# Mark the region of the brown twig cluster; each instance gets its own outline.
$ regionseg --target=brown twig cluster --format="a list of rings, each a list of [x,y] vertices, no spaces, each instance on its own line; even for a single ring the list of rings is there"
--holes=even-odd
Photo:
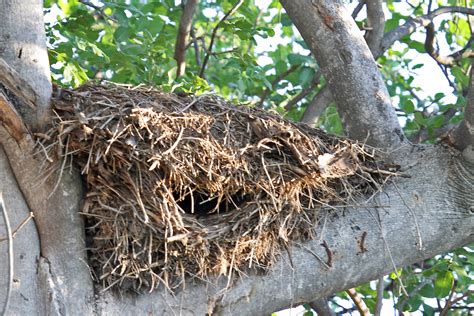
[[[91,265],[105,289],[113,287],[152,290],[161,284],[172,290],[184,285],[185,277],[204,279],[211,274],[237,275],[247,267],[268,268],[291,240],[312,238],[320,208],[348,204],[353,197],[372,192],[392,173],[382,166],[375,150],[345,139],[328,135],[319,130],[289,122],[276,115],[259,110],[230,104],[214,96],[185,96],[163,93],[144,87],[130,87],[108,84],[84,86],[76,90],[66,90],[53,103],[58,117],[39,148],[51,160],[57,161],[46,170],[51,174],[61,174],[71,160],[80,167],[87,189],[82,213],[86,216]]]

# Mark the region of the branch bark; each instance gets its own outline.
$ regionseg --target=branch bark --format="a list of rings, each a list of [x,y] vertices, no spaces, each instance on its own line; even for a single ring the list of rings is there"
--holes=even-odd
[[[399,147],[405,140],[395,112],[391,104],[389,95],[371,53],[352,18],[342,3],[330,1],[296,1],[280,0],[283,6],[315,56],[326,78],[344,124],[346,131],[351,138],[366,141],[370,144],[385,148]]]
[[[440,55],[439,49],[435,47],[436,39],[436,34],[433,23],[429,23],[426,27],[426,37],[424,47],[427,53],[439,64],[447,66],[453,66],[462,59],[474,57],[474,52],[471,48],[473,41],[472,35],[465,47],[458,51],[448,56]]]
[[[474,77],[472,68],[471,67],[470,84],[468,95],[467,102],[464,113],[464,119],[461,123],[458,128],[454,130],[452,135],[454,142],[455,147],[462,151],[464,158],[473,163],[474,163]]]
[[[186,65],[185,56],[187,43],[190,33],[192,27],[192,23],[193,17],[199,0],[187,0],[183,8],[183,12],[181,16],[179,26],[175,47],[175,52],[174,57],[177,63],[177,72],[176,77],[184,76]]]
[[[386,33],[384,36],[379,50],[374,53],[374,56],[378,56],[380,55],[397,41],[415,31],[417,27],[426,27],[432,22],[434,18],[440,15],[450,13],[461,13],[470,15],[474,15],[474,9],[458,6],[450,6],[446,7],[440,7],[428,14],[416,17],[410,19],[402,25]]]
[[[27,124],[34,129],[42,129],[48,120],[49,114],[49,105],[51,94],[51,86],[48,56],[46,49],[37,49],[45,46],[46,38],[44,31],[40,33],[30,31],[38,29],[44,30],[43,14],[42,9],[42,1],[38,0],[24,2],[20,3],[10,0],[0,0],[0,21],[2,21],[2,26],[0,29],[0,56],[27,81],[30,83],[37,96],[35,102],[37,108],[34,113],[29,113],[25,119]],[[21,7],[22,12],[18,14],[18,7]]]
[[[375,0],[373,1],[367,1],[367,12],[368,26],[369,30],[367,31],[366,40],[367,43],[372,52],[376,50],[380,47],[384,34],[385,22],[385,18],[383,10],[383,0]]]

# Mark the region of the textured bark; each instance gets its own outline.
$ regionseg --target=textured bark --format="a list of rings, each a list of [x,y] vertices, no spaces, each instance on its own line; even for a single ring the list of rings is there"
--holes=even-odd
[[[28,216],[30,211],[34,212],[36,232],[31,222],[18,233],[15,240],[14,249],[17,264],[14,273],[23,276],[14,289],[12,298],[16,303],[10,312],[17,314],[43,314],[86,313],[92,309],[87,303],[92,293],[92,284],[86,262],[83,224],[78,212],[80,200],[82,196],[82,186],[77,174],[71,174],[67,171],[63,172],[60,183],[57,175],[45,180],[40,171],[43,161],[33,155],[34,143],[30,136],[20,124],[12,125],[22,120],[15,111],[1,112],[8,115],[8,121],[3,115],[0,130],[0,158],[2,162],[1,171],[6,179],[1,188],[5,197],[6,206],[13,223],[14,227]],[[14,105],[28,104],[34,100],[36,112],[25,111],[20,106],[19,111],[30,128],[39,129],[49,116],[49,103],[51,95],[51,84],[43,20],[42,1],[21,1],[5,0],[0,2],[0,43],[0,57],[6,62],[2,64],[2,109],[8,109],[5,102],[9,102],[12,110]],[[6,75],[17,72],[16,83],[12,84],[13,77]],[[5,259],[3,255],[0,260],[2,267],[6,267]],[[32,89],[23,87],[26,81]],[[0,232],[4,236],[3,228]]]
[[[391,104],[389,95],[372,55],[356,24],[341,2],[329,0],[323,1],[292,1],[280,0],[283,6],[305,40],[322,69],[344,124],[347,133],[351,138],[366,141],[370,144],[385,148],[394,148],[403,143],[405,139],[394,110]]]
[[[47,52],[44,48],[46,43],[46,38],[44,28],[42,5],[43,1],[39,0],[22,1],[20,0],[0,0],[0,19],[1,23],[0,34],[0,56],[24,78],[30,83],[37,95],[36,105],[37,109],[36,113],[31,113],[25,118],[30,126],[40,129],[47,120],[49,111],[49,105],[51,94],[50,72]],[[40,32],[29,30],[42,30]]]

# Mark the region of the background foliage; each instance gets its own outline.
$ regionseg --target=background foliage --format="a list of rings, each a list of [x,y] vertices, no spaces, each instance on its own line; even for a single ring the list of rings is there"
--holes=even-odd
[[[236,101],[278,112],[293,120],[299,120],[313,98],[325,84],[317,64],[278,1],[246,0],[235,12],[219,24],[212,50],[208,49],[212,33],[222,18],[236,2],[201,0],[194,16],[191,37],[186,52],[186,74],[176,79],[176,63],[174,53],[178,27],[184,4],[177,0],[147,1],[103,1],[45,0],[46,25],[53,82],[58,85],[76,87],[90,80],[105,80],[136,85],[141,84],[156,86],[163,90],[201,94],[215,93]],[[468,73],[471,66],[468,58],[460,60],[450,67],[438,64],[427,57],[424,44],[425,34],[423,29],[403,38],[377,59],[390,94],[406,133],[414,142],[433,142],[461,119],[469,82]],[[474,309],[473,281],[474,275],[474,251],[472,245],[405,268],[384,278],[383,297],[391,300],[399,311],[421,311],[428,316],[443,311],[456,315],[469,315]],[[436,18],[434,26],[441,51],[450,54],[472,44],[472,27],[466,15],[448,14]],[[398,27],[414,16],[426,14],[443,5],[473,6],[470,0],[410,1],[390,1],[386,3],[386,32]],[[317,125],[331,133],[342,134],[343,128],[334,106],[329,105],[317,120]],[[330,305],[337,313],[352,313],[355,309],[345,291],[330,297]],[[377,296],[376,281],[355,288],[370,310],[374,312]],[[362,31],[367,24],[363,10],[355,20]],[[207,54],[210,58],[202,77],[198,76]],[[439,73],[438,77],[418,78],[431,73]],[[312,313],[308,304],[304,315]],[[352,9],[357,3],[347,3]]]

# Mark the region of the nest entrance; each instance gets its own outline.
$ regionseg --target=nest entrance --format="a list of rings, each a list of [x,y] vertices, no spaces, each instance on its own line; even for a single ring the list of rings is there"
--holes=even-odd
[[[355,142],[287,121],[278,116],[258,110],[230,104],[214,96],[181,96],[163,93],[144,87],[133,87],[108,84],[84,86],[76,90],[65,90],[53,103],[57,118],[39,149],[49,158],[62,163],[51,164],[46,171],[51,174],[72,162],[80,169],[88,188],[82,211],[87,221],[87,235],[90,242],[90,264],[104,288],[132,288],[138,291],[152,290],[162,284],[172,291],[183,284],[185,277],[204,279],[210,274],[231,274],[247,267],[268,268],[291,240],[312,239],[320,208],[335,205],[345,205],[355,197],[371,193],[392,174],[383,165],[375,150]]]
[[[207,194],[194,191],[190,191],[192,192],[182,196],[175,193],[173,197],[176,202],[178,207],[186,214],[193,214],[199,217],[215,214],[222,214],[222,213],[234,211],[241,208],[246,201],[245,193],[239,192],[224,200],[219,199],[218,195],[212,196]]]

